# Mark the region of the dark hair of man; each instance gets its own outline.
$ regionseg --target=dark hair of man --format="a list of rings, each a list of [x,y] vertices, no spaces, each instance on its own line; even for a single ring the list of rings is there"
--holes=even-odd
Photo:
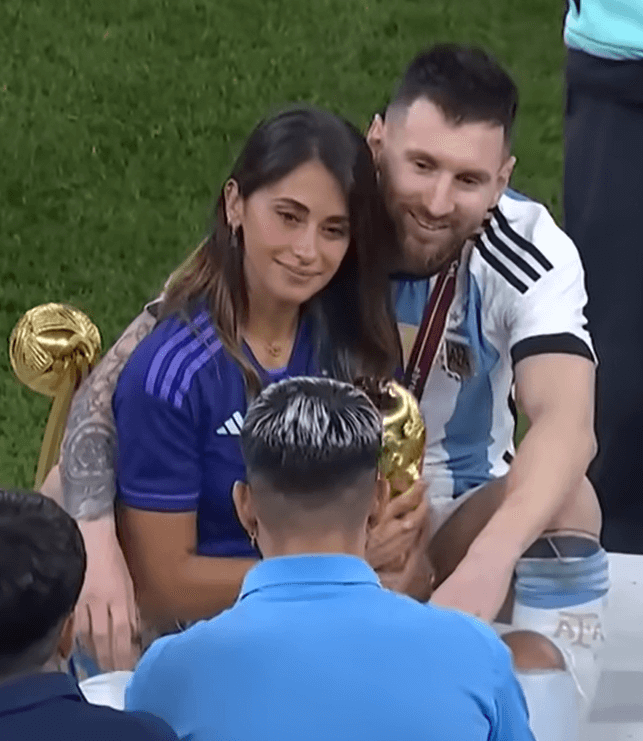
[[[65,619],[72,613],[78,599],[84,579],[86,567],[86,554],[82,536],[74,520],[52,500],[40,494],[26,491],[0,489],[0,678],[7,678],[13,675],[37,670],[53,657]]]
[[[296,505],[318,507],[341,500],[342,493],[366,477],[369,482],[375,482],[382,439],[382,417],[365,394],[350,384],[323,378],[299,378],[286,379],[268,387],[249,407],[241,432],[241,444],[250,483],[258,479],[271,490],[288,498]]]
[[[504,130],[505,141],[509,145],[518,103],[518,90],[510,76],[493,58],[480,48],[454,44],[441,44],[419,54],[411,62],[390,101],[388,109],[409,108],[418,98],[425,98],[439,107],[447,120],[455,124],[486,122],[501,126]]]

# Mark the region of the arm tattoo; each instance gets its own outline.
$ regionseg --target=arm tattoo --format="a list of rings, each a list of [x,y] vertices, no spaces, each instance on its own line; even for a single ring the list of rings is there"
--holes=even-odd
[[[112,410],[112,398],[120,372],[136,346],[153,329],[156,320],[146,309],[130,325],[85,380],[74,396],[61,448],[60,469],[64,509],[76,519],[93,520],[112,514],[116,492],[114,465],[114,453],[116,441],[115,423]]]

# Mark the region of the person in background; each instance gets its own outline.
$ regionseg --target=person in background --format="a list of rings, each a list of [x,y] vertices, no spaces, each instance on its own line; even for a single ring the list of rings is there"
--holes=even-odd
[[[640,493],[640,482],[643,477],[643,310],[643,254],[641,250],[640,215],[643,193],[643,5],[637,0],[570,0],[565,20],[564,39],[567,47],[565,127],[564,198],[564,227],[579,249],[585,267],[589,299],[587,316],[598,356],[597,416],[598,455],[590,469],[590,477],[598,493],[603,511],[603,543],[609,551],[643,554],[643,498]]]
[[[385,589],[364,559],[368,532],[378,522],[390,496],[389,485],[377,472],[382,439],[382,417],[366,395],[351,385],[328,379],[293,378],[271,385],[250,405],[240,433],[248,481],[235,484],[234,499],[239,518],[264,559],[245,575],[240,596],[232,608],[177,635],[161,638],[150,647],[135,671],[126,693],[126,707],[157,713],[181,736],[196,741],[231,738],[236,741],[369,740],[379,738],[430,741],[459,738],[468,741],[532,741],[524,699],[513,673],[509,651],[492,630],[471,616],[423,604]]]
[[[0,489],[0,738],[4,741],[39,741],[43,738],[53,738],[46,729],[52,729],[56,737],[86,741],[176,741],[177,737],[164,722],[147,713],[128,713],[87,703],[73,678],[67,673],[55,670],[56,662],[67,660],[73,648],[74,610],[83,582],[86,566],[86,554],[81,534],[74,520],[54,502],[39,493]]]

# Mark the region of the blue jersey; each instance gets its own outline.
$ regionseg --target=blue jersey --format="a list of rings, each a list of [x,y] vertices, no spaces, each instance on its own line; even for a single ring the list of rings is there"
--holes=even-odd
[[[501,741],[532,741],[524,696],[513,673],[509,650],[489,627],[460,612],[428,606],[381,588],[377,575],[364,561],[349,555],[298,555],[263,560],[247,574],[236,604],[212,620],[201,621],[183,633],[157,640],[141,659],[126,691],[126,708],[149,712],[169,724],[181,739],[193,741]]]
[[[165,319],[137,346],[121,373],[113,399],[113,407],[120,452],[116,461],[117,498],[126,505],[140,509],[163,512],[196,512],[198,533],[197,552],[201,555],[225,557],[257,557],[236,515],[232,498],[234,481],[246,479],[239,441],[240,428],[248,405],[242,371],[219,341],[206,309],[194,314],[191,325],[177,318]],[[267,371],[260,366],[247,345],[244,352],[259,374],[264,385],[287,377],[317,374],[310,322],[302,320],[289,363],[280,371]]]

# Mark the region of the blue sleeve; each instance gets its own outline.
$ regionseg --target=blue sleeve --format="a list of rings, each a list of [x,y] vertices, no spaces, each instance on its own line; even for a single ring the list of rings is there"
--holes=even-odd
[[[497,685],[495,702],[496,714],[495,723],[488,741],[535,741],[534,737],[530,728],[528,713],[525,697],[514,673],[511,656],[509,649],[497,636],[495,643]]]
[[[174,512],[196,511],[202,483],[202,468],[199,451],[197,427],[187,399],[179,406],[170,400],[157,397],[145,389],[145,354],[134,352],[119,379],[113,403],[117,435],[117,452],[115,464],[118,499],[126,505],[146,510]]]

